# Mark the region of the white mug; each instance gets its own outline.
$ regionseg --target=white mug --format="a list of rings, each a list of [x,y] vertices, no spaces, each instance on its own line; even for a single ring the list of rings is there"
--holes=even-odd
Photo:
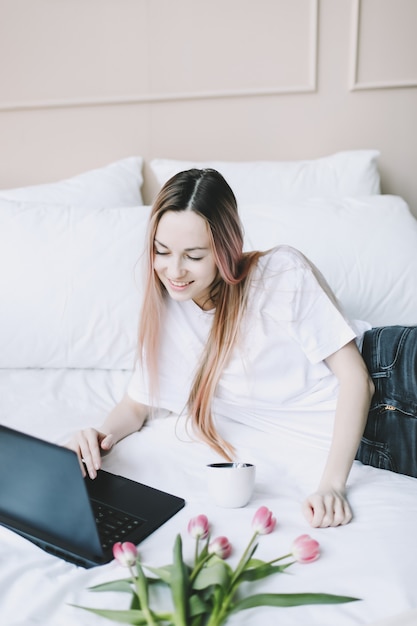
[[[206,469],[207,473],[207,482],[209,494],[211,498],[217,506],[228,508],[237,508],[245,506],[249,501],[253,493],[255,482],[255,465],[248,463],[239,463],[241,462],[229,463],[215,463],[207,465]]]

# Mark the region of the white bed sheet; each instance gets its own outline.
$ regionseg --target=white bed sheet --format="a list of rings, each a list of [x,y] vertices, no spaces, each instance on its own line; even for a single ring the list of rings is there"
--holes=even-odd
[[[188,441],[182,424],[174,416],[164,415],[147,424],[143,430],[120,442],[104,461],[104,468],[185,497],[186,508],[138,546],[142,559],[153,565],[162,565],[171,561],[173,541],[178,532],[182,533],[185,556],[191,560],[194,545],[185,532],[188,520],[199,513],[205,513],[211,522],[213,535],[223,534],[229,537],[234,547],[231,564],[239,557],[251,534],[250,525],[255,510],[262,504],[271,508],[279,521],[273,534],[261,538],[258,553],[261,558],[271,558],[286,553],[293,539],[303,533],[309,533],[321,543],[322,557],[311,565],[293,565],[289,574],[277,575],[259,583],[257,590],[272,592],[324,592],[357,596],[362,601],[340,605],[295,607],[289,609],[259,608],[239,613],[229,621],[230,625],[254,626],[279,623],[285,626],[348,626],[369,624],[392,616],[396,625],[401,625],[400,614],[404,614],[404,624],[409,624],[410,612],[417,609],[417,543],[415,539],[417,524],[417,480],[355,463],[349,481],[349,497],[355,513],[355,520],[344,528],[312,530],[303,517],[300,506],[304,496],[313,486],[323,461],[321,453],[284,436],[274,438],[247,427],[230,423],[224,425],[225,433],[237,444],[240,457],[257,463],[257,478],[255,494],[249,505],[242,509],[218,509],[208,501],[205,483],[205,464],[214,460],[212,451],[201,444]],[[122,594],[97,594],[87,591],[88,586],[127,575],[115,562],[89,570],[79,568],[47,554],[27,541],[0,526],[0,623],[5,626],[97,626],[111,622],[71,607],[71,603],[104,608],[126,608],[126,597]],[[118,371],[79,370],[0,370],[0,422],[61,444],[76,429],[86,424],[98,424],[123,393],[130,373]]]

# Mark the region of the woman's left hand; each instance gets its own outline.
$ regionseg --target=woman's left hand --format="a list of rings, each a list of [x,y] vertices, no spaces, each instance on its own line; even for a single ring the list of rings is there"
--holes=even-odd
[[[334,527],[347,524],[352,520],[353,515],[349,504],[345,496],[344,490],[329,489],[325,491],[318,491],[310,495],[303,504],[303,512],[310,525],[317,528]]]
[[[345,485],[364,429],[374,388],[373,384],[365,364],[354,341],[351,341],[326,359],[326,364],[335,375],[339,383],[339,391],[336,409],[333,435],[327,459],[317,491],[308,497],[303,506],[304,515],[312,526],[318,528],[333,527],[348,524],[352,519],[352,512],[346,497]]]

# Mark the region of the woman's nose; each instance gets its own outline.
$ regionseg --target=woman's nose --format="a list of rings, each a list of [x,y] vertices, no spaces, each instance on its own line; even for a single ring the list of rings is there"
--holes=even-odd
[[[180,257],[171,256],[169,263],[169,268],[170,277],[173,278],[177,278],[183,276],[185,272],[185,269],[183,265],[183,259]]]

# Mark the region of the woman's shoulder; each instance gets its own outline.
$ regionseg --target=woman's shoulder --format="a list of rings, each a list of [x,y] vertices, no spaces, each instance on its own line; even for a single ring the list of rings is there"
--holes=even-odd
[[[301,251],[289,245],[283,244],[275,247],[267,251],[259,258],[258,265],[259,271],[262,273],[270,270],[277,271],[281,271],[293,269],[311,269],[311,263]]]
[[[256,315],[267,316],[274,319],[287,320],[294,318],[293,309],[297,301],[297,295],[302,291],[304,284],[311,282],[311,265],[305,256],[297,249],[288,245],[280,245],[264,252],[259,258],[256,269],[252,275],[250,296],[251,306],[251,311],[257,311]]]
[[[252,273],[251,277],[252,293],[256,293],[259,298],[261,293],[270,295],[271,291],[275,293],[280,292],[294,293],[305,280],[309,280],[312,273],[312,266],[303,253],[294,247],[287,245],[279,245],[262,253],[258,259],[256,267]]]

